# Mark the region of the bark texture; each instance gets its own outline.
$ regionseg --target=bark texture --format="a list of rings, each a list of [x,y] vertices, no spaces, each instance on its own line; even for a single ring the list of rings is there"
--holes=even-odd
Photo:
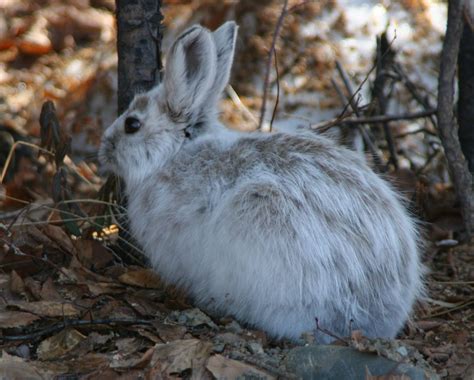
[[[162,37],[161,22],[163,17],[160,11],[161,5],[161,0],[116,0],[117,38],[118,64],[118,111],[119,115],[125,111],[135,94],[149,90],[155,85],[159,83],[162,66],[160,54]]]
[[[470,237],[474,229],[474,217],[472,203],[472,192],[471,187],[472,179],[465,159],[462,152],[458,136],[458,130],[453,110],[454,108],[454,88],[456,68],[463,23],[462,18],[462,14],[464,2],[461,0],[452,0],[448,2],[448,17],[447,28],[442,50],[438,88],[438,112],[437,112],[439,132],[453,181],[462,210],[465,226],[468,234]]]
[[[459,132],[459,137],[463,153],[466,158],[471,173],[474,173],[474,31],[469,24],[465,21],[461,40],[458,61],[458,75],[459,95],[458,110]]]

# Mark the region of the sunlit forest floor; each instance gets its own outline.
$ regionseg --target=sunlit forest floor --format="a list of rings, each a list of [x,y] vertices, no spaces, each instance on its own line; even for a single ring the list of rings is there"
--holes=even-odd
[[[102,132],[114,120],[117,111],[116,36],[113,0],[0,0],[0,155],[2,174],[0,217],[0,321],[2,354],[0,368],[3,378],[50,378],[64,373],[89,378],[179,378],[183,377],[208,378],[239,375],[249,371],[260,376],[287,378],[283,359],[294,343],[273,341],[262,332],[250,330],[229,318],[215,320],[194,308],[182,293],[166,285],[135,254],[141,250],[122,232],[124,211],[98,193],[106,181],[96,158]],[[276,49],[279,75],[272,71],[265,125],[267,129],[277,97],[278,103],[273,129],[323,127],[350,147],[360,146],[356,124],[333,124],[351,97],[358,105],[344,116],[352,119],[382,115],[408,116],[388,120],[391,138],[387,138],[383,123],[370,122],[363,127],[375,145],[367,159],[402,191],[421,223],[425,237],[424,260],[427,266],[427,297],[417,305],[414,315],[396,341],[368,341],[355,332],[345,343],[358,349],[434,370],[443,378],[461,379],[474,378],[474,246],[465,241],[459,206],[456,202],[432,112],[435,107],[439,56],[446,19],[446,4],[426,0],[376,1],[324,0],[297,5],[286,15]],[[240,25],[236,57],[231,83],[221,103],[222,120],[234,129],[256,130],[260,114],[268,51],[282,4],[275,0],[255,1],[168,0],[164,5],[164,52],[176,34],[195,22],[213,29],[230,18]],[[376,66],[377,39],[384,31],[388,50],[383,84],[386,104],[381,108],[374,84],[382,76]],[[55,103],[57,120],[39,122],[42,105],[48,99]],[[300,345],[312,340],[308,335]]]

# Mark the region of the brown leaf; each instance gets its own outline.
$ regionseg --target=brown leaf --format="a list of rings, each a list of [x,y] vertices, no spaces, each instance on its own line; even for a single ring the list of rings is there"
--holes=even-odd
[[[24,360],[18,357],[10,355],[7,352],[3,351],[0,360],[0,370],[1,378],[11,380],[34,379],[40,379],[44,378],[40,372],[38,371],[31,365]]]
[[[110,283],[96,282],[89,282],[88,281],[87,286],[91,295],[96,296],[107,294],[114,294],[123,293],[124,289],[123,285]]]
[[[221,355],[215,355],[210,357],[207,363],[206,368],[212,373],[215,378],[220,379],[233,379],[240,378],[253,377],[261,379],[275,379],[275,377],[265,372],[250,365],[234,360],[226,358]]]
[[[109,365],[109,359],[106,354],[98,353],[91,353],[86,354],[78,357],[73,360],[68,361],[67,364],[69,368],[69,373],[87,373],[95,370],[106,369]]]
[[[47,236],[54,242],[63,250],[68,253],[73,254],[75,251],[74,246],[70,238],[65,231],[61,227],[50,224],[47,224],[42,228],[42,232]]]
[[[86,339],[86,337],[74,329],[66,329],[57,334],[50,337],[42,341],[38,347],[37,353],[40,360],[47,360],[56,359],[64,355],[76,347],[80,343]]]
[[[30,312],[37,315],[49,317],[69,317],[78,316],[80,312],[73,304],[69,303],[50,301],[39,301],[35,302],[11,302],[7,305],[9,308],[13,308],[18,309],[24,311]]]
[[[77,256],[79,260],[86,268],[91,269],[103,269],[108,263],[112,261],[113,257],[112,253],[108,250],[99,242],[94,240],[89,240],[79,239],[74,242],[74,245],[77,251]]]
[[[42,300],[57,301],[63,301],[62,297],[57,290],[52,279],[53,278],[48,278],[42,285],[41,289],[40,296]]]
[[[187,331],[186,327],[179,325],[171,324],[167,324],[160,322],[152,322],[153,326],[156,330],[156,332],[162,340],[166,342],[170,342],[181,339],[183,338]]]
[[[30,313],[14,311],[6,311],[4,310],[0,312],[0,328],[12,328],[26,326],[39,319],[39,317]]]
[[[25,293],[25,284],[23,280],[17,273],[15,270],[11,270],[10,283],[10,288],[11,292],[16,294],[21,295]]]
[[[197,339],[188,339],[175,341],[167,344],[159,344],[155,345],[152,357],[150,361],[150,367],[146,374],[150,379],[155,378],[160,378],[160,375],[165,377],[174,374],[178,374],[191,369],[193,373],[202,371],[208,358],[212,348],[212,343],[201,341]]]
[[[418,328],[422,330],[427,331],[434,329],[442,325],[445,322],[438,320],[420,320],[413,323]]]
[[[114,357],[112,362],[110,365],[111,368],[124,369],[142,369],[147,367],[154,353],[155,347],[150,347],[145,353],[138,358],[132,357],[134,358],[124,358],[116,356]]]
[[[125,273],[119,276],[119,281],[125,284],[145,288],[163,288],[164,285],[158,275],[151,270],[152,269],[142,268],[143,269],[133,270]]]
[[[18,41],[18,47],[20,51],[27,54],[36,55],[42,55],[48,53],[52,50],[52,46],[51,42],[48,37],[48,33],[46,29],[46,22],[43,18],[39,18],[33,26],[30,31],[23,36],[23,38]]]
[[[30,294],[34,297],[35,300],[40,300],[41,298],[40,294],[41,290],[41,284],[37,281],[35,280],[31,277],[27,277],[25,280],[25,285]]]

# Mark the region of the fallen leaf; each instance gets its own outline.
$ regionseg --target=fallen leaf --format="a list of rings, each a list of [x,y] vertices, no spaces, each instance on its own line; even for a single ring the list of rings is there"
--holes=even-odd
[[[413,323],[418,328],[422,330],[427,331],[434,329],[442,325],[445,322],[438,320],[420,320]]]
[[[143,269],[133,270],[125,273],[119,276],[119,281],[125,284],[145,288],[153,288],[155,289],[165,287],[158,275],[150,269],[144,268]]]
[[[51,301],[42,301],[30,302],[18,301],[8,303],[8,308],[12,309],[12,308],[33,313],[34,314],[47,317],[69,317],[78,316],[80,312],[74,305],[70,303]]]
[[[61,249],[68,253],[72,254],[76,251],[70,237],[68,235],[61,227],[50,224],[46,224],[42,229],[45,235],[58,245]]]
[[[33,314],[25,312],[11,311],[0,311],[0,328],[12,328],[25,326],[39,319],[39,317]]]
[[[40,300],[41,298],[40,291],[41,293],[41,284],[37,281],[35,280],[31,277],[27,277],[25,280],[25,285],[28,291],[32,295],[35,300]]]
[[[207,363],[206,367],[212,374],[215,378],[220,379],[252,378],[265,379],[275,379],[275,377],[265,372],[250,365],[231,359],[226,358],[221,355],[215,355],[210,357]]]
[[[58,301],[63,301],[62,297],[57,290],[52,279],[53,278],[48,278],[42,285],[40,293],[41,300]]]
[[[36,379],[43,379],[44,375],[23,359],[15,356],[9,355],[7,352],[3,351],[0,360],[0,379],[11,380]]]
[[[42,341],[39,346],[37,352],[39,360],[47,360],[56,359],[61,357],[76,347],[76,346],[87,338],[75,329],[65,329],[57,334],[50,337]]]
[[[77,252],[77,256],[79,260],[86,268],[98,270],[99,269],[103,269],[106,265],[112,261],[113,257],[112,253],[108,250],[99,242],[94,240],[89,240],[79,239],[73,242]]]
[[[152,357],[150,361],[150,367],[147,373],[148,378],[159,378],[169,376],[172,374],[178,374],[191,369],[194,373],[202,370],[209,355],[212,349],[212,343],[198,340],[199,339],[188,339],[176,341],[166,344],[159,344],[155,345]]]
[[[14,269],[11,271],[10,282],[10,289],[12,293],[16,294],[21,295],[25,293],[25,284],[23,280]]]
[[[163,341],[168,342],[179,340],[183,338],[187,331],[186,327],[178,325],[172,324],[166,324],[158,321],[152,323],[158,335]]]

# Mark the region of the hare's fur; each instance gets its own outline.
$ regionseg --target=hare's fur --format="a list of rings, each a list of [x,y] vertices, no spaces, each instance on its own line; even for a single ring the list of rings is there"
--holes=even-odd
[[[302,332],[314,330],[316,317],[320,326],[336,335],[345,336],[353,329],[361,329],[367,336],[393,338],[408,318],[414,302],[421,293],[423,268],[420,262],[416,223],[408,214],[398,196],[385,181],[375,174],[358,155],[321,135],[310,133],[234,133],[218,123],[216,116],[216,104],[229,77],[237,29],[234,23],[227,23],[213,33],[199,26],[192,27],[179,37],[170,49],[163,83],[146,94],[138,95],[129,108],[105,133],[100,153],[102,162],[125,180],[131,230],[160,275],[166,280],[187,290],[199,306],[212,312],[234,316],[237,320],[267,331],[273,336],[297,339]],[[124,119],[130,115],[142,121],[142,127],[137,133],[124,134]],[[329,336],[322,334],[317,337],[323,342],[331,341]]]

